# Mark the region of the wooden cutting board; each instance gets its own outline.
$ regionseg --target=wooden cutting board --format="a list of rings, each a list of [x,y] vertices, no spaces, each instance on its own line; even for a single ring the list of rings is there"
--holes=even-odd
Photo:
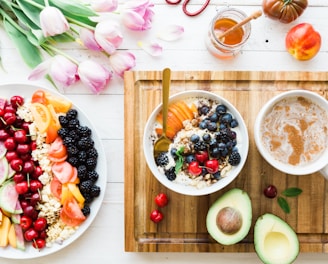
[[[253,229],[256,219],[261,215],[268,212],[276,215],[282,218],[291,225],[298,235],[301,252],[328,252],[328,188],[327,181],[318,173],[302,176],[286,175],[272,168],[260,155],[256,148],[253,138],[253,127],[256,116],[262,105],[272,97],[286,90],[303,89],[314,91],[327,98],[328,82],[328,72],[237,72],[233,71],[219,72],[202,71],[184,72],[172,72],[171,95],[185,90],[197,89],[210,91],[224,97],[237,107],[244,119],[248,128],[250,143],[249,155],[245,166],[236,180],[222,190],[214,194],[200,197],[191,197],[178,194],[167,189],[157,181],[148,168],[143,155],[142,142],[143,130],[148,117],[153,109],[161,102],[161,71],[140,71],[138,72],[126,72],[124,79],[125,91],[124,109],[125,113],[125,180],[125,250],[133,252],[254,252],[253,237]],[[206,229],[205,218],[210,205],[221,195],[228,190],[237,187],[247,191],[252,201],[253,215],[253,224],[248,236],[238,244],[229,246],[224,246],[217,243],[210,237]],[[288,214],[284,213],[277,203],[277,199],[266,198],[263,194],[263,190],[267,184],[274,184],[280,193],[288,187],[299,187],[304,191],[299,197],[287,198],[292,211]],[[150,212],[156,208],[154,198],[158,192],[165,192],[170,200],[169,205],[162,209],[164,220],[158,224],[151,222],[149,218]]]

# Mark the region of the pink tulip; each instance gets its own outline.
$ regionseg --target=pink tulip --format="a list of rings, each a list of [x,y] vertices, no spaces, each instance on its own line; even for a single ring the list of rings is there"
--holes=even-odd
[[[58,35],[63,33],[67,31],[69,28],[69,24],[62,12],[58,9],[58,8],[50,6],[46,6],[40,13],[40,21],[41,27],[43,34],[45,37]]]
[[[110,20],[105,20],[98,23],[95,29],[95,39],[99,45],[101,47],[109,54],[113,54],[116,50],[121,44],[123,40],[123,37],[118,24]]]
[[[80,28],[80,34],[79,32],[80,38],[80,39],[85,47],[91,50],[97,51],[101,51],[103,50],[97,42],[95,38],[94,32],[91,30],[84,28]]]
[[[99,12],[112,12],[116,10],[118,6],[118,0],[94,0],[92,1],[91,2],[91,7],[94,11]]]
[[[122,13],[122,21],[124,25],[128,28],[132,30],[140,31],[143,30],[147,30],[151,28],[152,16],[153,18],[154,13],[152,9],[155,5],[149,1],[151,0],[132,0],[125,3],[123,12]]]
[[[109,61],[112,68],[117,75],[123,78],[124,72],[129,70],[135,66],[136,65],[135,61],[135,57],[132,53],[125,51],[117,51],[109,57]]]
[[[50,59],[45,61],[41,63],[33,70],[28,78],[30,80],[35,80],[40,78],[48,74],[56,84],[58,84],[64,87],[67,87],[73,84],[78,80],[77,71],[77,65],[65,57],[61,55],[56,55]]]
[[[104,67],[94,61],[90,60],[87,60],[79,64],[78,70],[78,74],[82,83],[83,83],[91,89],[94,94],[98,94],[103,90],[105,89],[108,83],[112,77],[112,73]]]

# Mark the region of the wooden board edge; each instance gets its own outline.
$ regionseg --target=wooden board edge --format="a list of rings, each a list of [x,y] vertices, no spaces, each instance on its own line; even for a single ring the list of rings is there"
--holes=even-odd
[[[180,80],[191,81],[202,80],[206,81],[221,80],[243,80],[264,81],[262,80],[271,81],[279,80],[292,81],[328,81],[328,72],[324,71],[317,72],[303,71],[172,71],[171,76],[171,80]],[[162,76],[162,71],[133,71],[136,81],[141,80],[161,80]]]
[[[134,171],[129,164],[134,164],[134,151],[130,146],[134,146],[133,139],[129,134],[129,129],[126,129],[126,125],[129,124],[133,125],[134,119],[133,115],[134,111],[124,111],[124,123],[125,121],[124,130],[124,227],[125,235],[124,233],[125,240],[124,240],[126,252],[132,252],[136,251],[137,244],[134,238],[134,188],[128,188],[127,182],[131,183],[134,187]],[[135,77],[133,72],[125,72],[124,77],[124,109],[128,109],[128,106],[134,105],[135,91]]]

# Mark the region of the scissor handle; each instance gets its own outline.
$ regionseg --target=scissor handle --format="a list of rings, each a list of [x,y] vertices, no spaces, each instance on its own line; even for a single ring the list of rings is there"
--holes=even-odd
[[[187,10],[187,6],[190,0],[185,0],[183,3],[183,11],[186,15],[191,16],[195,16],[199,14],[204,11],[204,10],[208,5],[210,1],[211,0],[206,0],[206,1],[203,5],[198,11],[192,12],[191,12]],[[174,1],[170,0],[165,0],[167,3],[173,5],[178,4],[183,0],[178,0]]]

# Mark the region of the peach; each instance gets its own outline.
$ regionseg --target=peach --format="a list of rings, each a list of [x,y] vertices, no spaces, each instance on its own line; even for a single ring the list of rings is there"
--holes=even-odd
[[[311,24],[307,23],[302,23],[295,26],[290,29],[286,36],[285,43],[287,51],[295,58],[303,61],[312,59],[319,51],[321,47],[321,37],[319,33],[315,30]]]

